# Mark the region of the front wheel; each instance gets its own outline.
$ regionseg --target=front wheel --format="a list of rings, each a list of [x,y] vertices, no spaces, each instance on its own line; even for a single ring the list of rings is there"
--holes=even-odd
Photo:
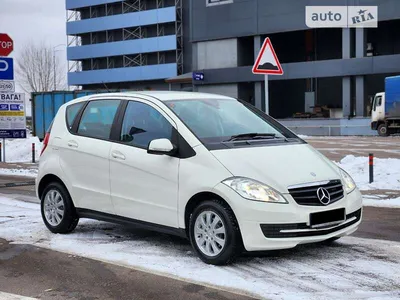
[[[388,132],[387,127],[385,124],[382,124],[378,126],[378,134],[381,136],[388,136]]]
[[[242,243],[239,228],[235,217],[231,209],[225,206],[224,203],[218,200],[206,201],[198,205],[193,212],[190,218],[189,227],[189,232],[191,244],[198,255],[205,263],[217,265],[223,265],[232,262],[236,256],[240,253]]]
[[[56,233],[68,233],[73,231],[77,225],[79,220],[77,216],[76,211],[71,198],[68,192],[64,186],[59,183],[55,182],[49,184],[44,191],[41,200],[41,208],[42,218],[46,226],[51,232]]]

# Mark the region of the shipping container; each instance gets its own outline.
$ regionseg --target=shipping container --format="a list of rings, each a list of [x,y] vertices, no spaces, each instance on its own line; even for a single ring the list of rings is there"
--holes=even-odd
[[[119,92],[115,90],[111,91],[101,90],[79,90],[75,91],[65,91],[43,92],[31,93],[32,109],[32,131],[33,135],[38,137],[41,142],[44,138],[46,131],[50,125],[58,110],[63,104],[77,98],[100,93]]]

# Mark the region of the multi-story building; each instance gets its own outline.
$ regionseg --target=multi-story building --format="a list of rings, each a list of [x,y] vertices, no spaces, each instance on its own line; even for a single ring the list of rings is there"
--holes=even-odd
[[[184,40],[184,13],[183,0],[129,0],[125,1],[117,0],[66,0],[68,45],[67,56],[69,63],[68,84],[78,86],[88,89],[106,88],[110,89],[161,88],[165,86],[164,79],[182,74],[184,70],[184,56],[183,49],[188,40]],[[186,68],[191,68],[190,53],[187,58]]]
[[[250,101],[259,108],[264,108],[264,76],[252,74],[251,69],[263,41],[268,36],[271,40],[284,70],[284,76],[269,76],[269,113],[276,118],[292,118],[295,113],[312,111],[314,105],[325,105],[331,109],[333,120],[302,121],[300,125],[298,121],[285,122],[293,126],[308,124],[316,127],[310,132],[316,132],[320,124],[332,124],[332,128],[325,128],[318,131],[325,134],[339,132],[341,125],[342,133],[368,133],[370,100],[373,95],[384,90],[384,77],[391,75],[398,75],[400,71],[400,1],[396,0],[262,0],[191,0],[191,38],[193,50],[193,69],[204,74],[204,80],[194,82],[198,91],[222,93]],[[308,5],[367,6],[378,6],[378,28],[327,28],[309,29],[305,22],[305,12]]]
[[[384,77],[400,74],[400,39],[397,32],[400,27],[400,1],[396,0],[165,0],[131,0],[127,1],[105,0],[66,0],[68,12],[67,32],[69,36],[68,58],[72,65],[68,78],[70,85],[79,85],[86,89],[101,88],[136,88],[169,89],[168,84],[164,81],[190,84],[195,91],[220,93],[240,98],[250,102],[260,109],[265,109],[264,76],[252,74],[251,68],[262,43],[267,36],[271,39],[284,71],[284,76],[269,76],[269,112],[274,118],[285,119],[291,118],[297,113],[312,112],[315,106],[329,107],[331,117],[312,121],[287,120],[286,124],[292,126],[308,126],[312,133],[331,134],[370,133],[368,116],[373,95],[384,90]],[[378,6],[378,28],[308,28],[305,21],[306,5],[365,6]],[[204,74],[204,80],[191,82],[191,70]],[[331,127],[321,128],[322,123]]]

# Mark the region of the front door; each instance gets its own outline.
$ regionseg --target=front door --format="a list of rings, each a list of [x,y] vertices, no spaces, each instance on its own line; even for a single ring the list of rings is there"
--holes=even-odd
[[[147,147],[151,140],[162,138],[167,138],[171,140],[173,131],[174,123],[165,113],[152,104],[138,101],[129,101],[123,119],[118,142],[113,143],[110,154],[110,172],[111,196],[117,215],[172,227],[178,227],[177,215],[179,158],[163,155],[147,154]]]
[[[384,111],[383,97],[385,97],[382,95],[377,95],[374,100],[373,105],[372,113],[371,114],[372,122],[376,122],[384,119],[385,116]]]

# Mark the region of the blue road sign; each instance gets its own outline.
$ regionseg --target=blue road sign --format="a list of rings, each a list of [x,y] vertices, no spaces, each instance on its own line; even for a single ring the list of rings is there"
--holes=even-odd
[[[26,138],[26,130],[22,129],[17,129],[19,130],[0,130],[0,138],[21,139]]]
[[[204,73],[197,72],[193,72],[193,80],[198,81],[203,81],[204,79]]]
[[[0,79],[5,80],[14,80],[14,72],[13,59],[11,58],[4,57],[0,57]]]

